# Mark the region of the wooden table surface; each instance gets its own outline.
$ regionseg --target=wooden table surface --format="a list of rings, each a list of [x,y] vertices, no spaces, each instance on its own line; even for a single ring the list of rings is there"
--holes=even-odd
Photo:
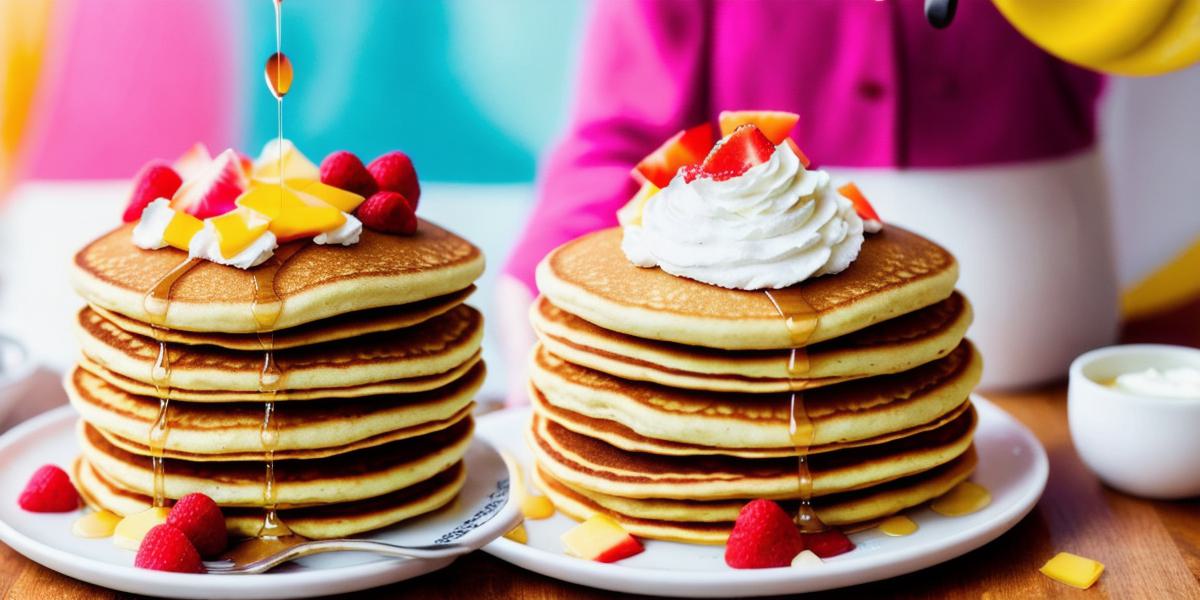
[[[1072,446],[1067,426],[1065,385],[1056,384],[1032,391],[986,394],[1030,428],[1047,448],[1051,475],[1044,495],[1032,513],[998,540],[952,561],[907,576],[811,596],[819,598],[895,597],[900,598],[1200,598],[1200,500],[1169,502],[1140,500],[1106,488],[1083,466]],[[366,598],[612,598],[615,594],[560,582],[516,568],[478,551],[442,570],[410,581],[354,595]],[[10,599],[71,598],[126,598],[130,595],[95,587],[42,568],[0,543],[0,592]],[[1123,337],[1128,341],[1166,341],[1200,347],[1200,301],[1154,320],[1129,325]],[[1107,568],[1097,584],[1084,592],[1055,582],[1036,570],[1058,551],[1067,551],[1100,560]],[[56,398],[57,377],[44,371],[31,398]],[[47,408],[32,401],[10,417],[4,427]]]

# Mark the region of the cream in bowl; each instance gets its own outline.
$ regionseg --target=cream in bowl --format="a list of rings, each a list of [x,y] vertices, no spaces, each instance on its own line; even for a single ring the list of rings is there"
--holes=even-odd
[[[1084,463],[1110,486],[1132,494],[1151,498],[1172,499],[1200,496],[1200,350],[1177,346],[1145,344],[1107,347],[1083,354],[1071,364],[1069,391],[1069,423],[1073,441]]]

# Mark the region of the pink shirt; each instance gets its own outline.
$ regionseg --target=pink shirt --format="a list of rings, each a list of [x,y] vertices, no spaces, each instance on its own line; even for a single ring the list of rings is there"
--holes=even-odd
[[[956,167],[1056,157],[1089,147],[1094,141],[1094,106],[1103,82],[1099,76],[1055,60],[1022,37],[988,1],[960,2],[954,22],[945,30],[934,30],[924,19],[921,0],[605,0],[596,3],[584,42],[576,102],[567,134],[545,161],[536,205],[505,270],[534,289],[533,272],[538,261],[558,244],[591,231],[616,224],[615,212],[637,189],[628,174],[632,166],[677,130],[714,118],[723,109],[768,109],[793,111],[802,116],[793,136],[815,163],[862,167]]]

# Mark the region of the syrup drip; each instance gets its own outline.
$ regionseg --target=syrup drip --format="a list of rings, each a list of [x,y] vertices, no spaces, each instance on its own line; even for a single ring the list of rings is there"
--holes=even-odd
[[[151,379],[160,403],[158,412],[148,434],[147,445],[150,451],[153,475],[152,491],[153,507],[162,507],[166,502],[164,457],[165,447],[170,430],[169,412],[171,389],[171,365],[168,345],[162,332],[165,326],[171,291],[176,282],[199,263],[199,259],[189,258],[171,269],[152,285],[143,298],[143,306],[151,326],[152,335],[158,343],[157,355],[151,371]]]
[[[883,534],[893,537],[901,537],[910,535],[916,532],[919,528],[916,522],[903,515],[896,515],[886,519],[879,524],[878,528]]]
[[[792,380],[789,395],[789,433],[797,458],[797,475],[799,504],[794,521],[801,531],[806,533],[823,531],[827,528],[820,520],[812,506],[813,484],[808,454],[814,438],[814,427],[807,413],[804,400],[804,379],[799,379],[809,371],[810,364],[806,347],[817,324],[818,315],[805,299],[798,288],[788,288],[783,290],[765,291],[766,296],[782,319],[787,329],[791,346],[788,357],[788,374]]]

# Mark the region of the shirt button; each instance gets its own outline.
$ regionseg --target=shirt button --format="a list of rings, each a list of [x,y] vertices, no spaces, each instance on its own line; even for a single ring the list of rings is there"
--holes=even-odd
[[[856,87],[856,91],[860,97],[870,101],[874,101],[883,97],[885,91],[883,86],[879,81],[869,79],[860,81]]]

